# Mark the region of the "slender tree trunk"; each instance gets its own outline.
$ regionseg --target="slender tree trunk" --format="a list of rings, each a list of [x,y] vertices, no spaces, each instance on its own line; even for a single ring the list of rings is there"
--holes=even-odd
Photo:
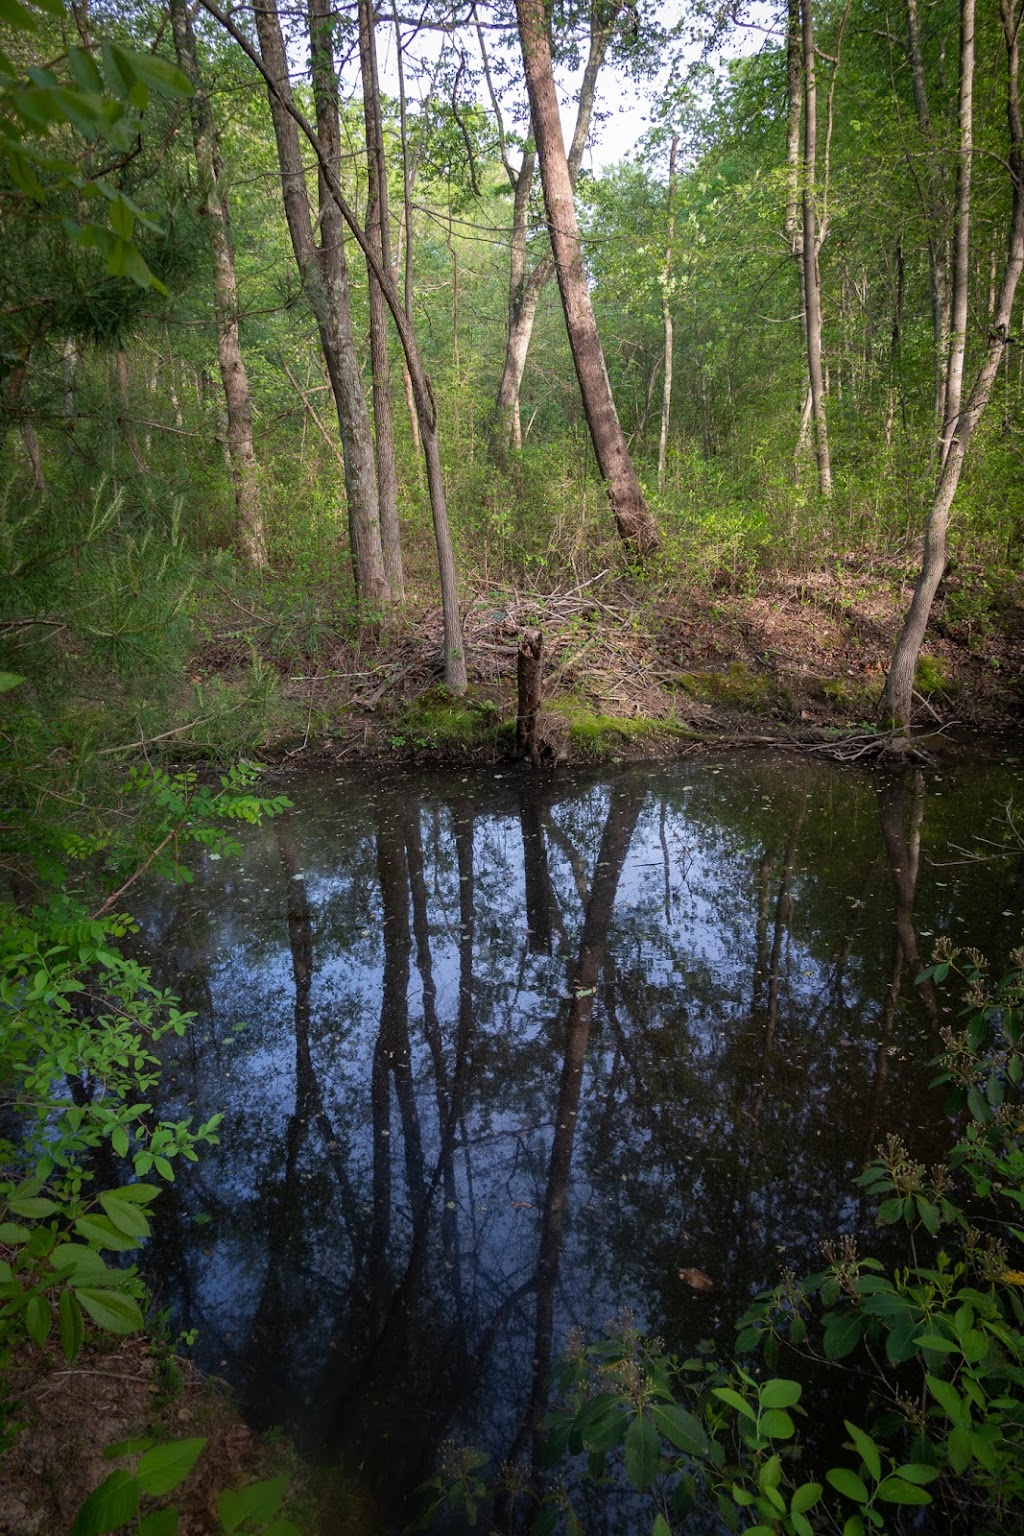
[[[950,340],[944,419],[942,427],[940,454],[942,461],[946,458],[961,409],[968,319],[970,260],[970,222],[973,155],[973,94],[975,51],[975,0],[962,0],[959,99],[958,107],[959,135]]]
[[[239,304],[227,191],[224,184],[219,138],[208,98],[200,76],[194,31],[186,0],[172,0],[171,17],[179,66],[192,85],[194,93],[190,101],[192,136],[199,178],[200,210],[206,222],[213,267],[213,287],[218,356],[227,412],[227,446],[236,510],[238,542],[245,562],[255,569],[264,569],[268,563],[264,522],[253,442],[251,396],[239,336]]]
[[[387,338],[387,306],[382,289],[372,270],[368,268],[369,328],[379,511],[385,568],[392,598],[401,598],[404,587],[397,495],[397,480]],[[384,270],[392,270],[387,197],[387,173],[375,44],[374,19],[370,0],[359,0],[358,14],[359,43],[363,92],[368,176],[366,232]]]
[[[372,436],[351,324],[342,220],[327,190],[328,171],[336,176],[341,157],[336,88],[326,0],[310,0],[309,21],[314,96],[323,161],[319,164],[320,218],[320,248],[316,245],[297,130],[291,111],[292,97],[283,38],[276,3],[266,0],[256,9],[256,21],[277,144],[286,219],[302,283],[314,313],[335,398],[344,454],[350,546],[357,600],[372,609],[389,598],[380,535]]]
[[[490,444],[492,457],[500,460],[513,434],[513,424],[540,293],[554,272],[554,262],[546,257],[528,269],[527,249],[529,204],[536,164],[536,151],[528,150],[524,156],[519,173],[514,182],[515,189],[510,259],[508,322],[505,361],[495,404],[494,421]]]
[[[668,438],[671,413],[674,333],[671,300],[671,275],[675,230],[675,191],[678,138],[674,136],[671,141],[669,167],[667,233],[662,278],[662,294],[664,337],[664,363],[663,392],[657,476],[658,492],[663,493],[665,484]],[[705,432],[705,458],[707,456]]]
[[[928,101],[926,77],[921,42],[917,0],[906,0],[909,52],[913,93],[919,129],[925,142],[928,164],[922,199],[928,224],[929,270],[935,356],[935,418],[940,442],[945,424],[951,314],[946,232],[948,212],[940,158],[935,144]]]
[[[1019,78],[1019,34],[1022,16],[1021,0],[999,0],[1007,58],[1008,167],[1012,192],[1012,208],[1007,235],[1007,253],[994,313],[989,326],[987,346],[966,404],[958,412],[940,472],[926,526],[924,556],[912,603],[894,649],[881,704],[882,715],[900,734],[895,746],[905,746],[912,712],[914,674],[937,589],[945,569],[948,521],[970,439],[990,399],[994,382],[1010,339],[1010,324],[1017,287],[1024,264],[1024,130],[1022,126]],[[965,34],[973,34],[973,0],[961,0]],[[968,271],[958,260],[954,273],[954,282],[967,282]],[[973,54],[961,49],[961,68],[973,65]],[[958,295],[954,292],[953,311],[958,312]],[[968,127],[961,118],[961,133]]]
[[[817,146],[817,95],[813,29],[812,0],[800,0],[803,62],[804,136],[801,200],[805,324],[809,378],[819,490],[826,496],[832,493],[831,465],[828,440],[821,344],[822,330],[816,178]]]
[[[550,234],[569,340],[595,454],[620,535],[627,547],[642,559],[658,546],[658,534],[633,466],[614,403],[587,284],[554,83],[550,39],[544,0],[516,0],[516,10]]]

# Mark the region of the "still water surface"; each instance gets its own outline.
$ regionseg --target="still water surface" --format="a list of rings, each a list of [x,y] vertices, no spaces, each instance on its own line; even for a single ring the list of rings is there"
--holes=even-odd
[[[545,1373],[572,1325],[592,1336],[624,1306],[675,1349],[718,1336],[727,1349],[734,1317],[783,1267],[817,1268],[821,1238],[865,1225],[853,1178],[885,1133],[897,1130],[929,1161],[947,1145],[941,1102],[928,1085],[940,1020],[952,1001],[913,984],[937,934],[985,949],[997,964],[1022,935],[1023,862],[963,862],[976,837],[993,837],[1024,777],[1017,766],[970,763],[939,775],[878,778],[791,756],[747,756],[550,779],[505,772],[313,778],[291,792],[296,811],[246,835],[240,859],[199,861],[191,887],[155,891],[141,917],[149,951],[199,1019],[168,1065],[165,1111],[225,1114],[221,1142],[176,1189],[152,1267],[178,1326],[198,1329],[198,1362],[231,1381],[257,1425],[285,1424],[308,1452],[363,1469],[385,1521],[400,1524],[409,1488],[432,1471],[438,1442],[449,1436],[507,1455],[541,1407]]]

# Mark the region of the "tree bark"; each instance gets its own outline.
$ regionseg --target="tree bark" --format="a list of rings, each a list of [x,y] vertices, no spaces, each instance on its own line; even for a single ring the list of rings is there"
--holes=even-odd
[[[659,495],[664,491],[666,473],[668,437],[671,412],[674,332],[671,299],[671,270],[674,247],[675,225],[675,187],[678,138],[673,136],[670,146],[667,233],[662,278],[662,295],[664,338],[664,362],[663,391],[657,477]],[[707,434],[705,429],[705,458],[707,458]],[[702,404],[705,392],[702,387]]]
[[[959,133],[953,272],[949,348],[945,405],[940,448],[941,461],[947,456],[961,407],[966,348],[969,292],[971,191],[973,156],[973,92],[975,53],[975,0],[961,0],[961,39],[958,113]]]
[[[951,313],[946,231],[948,216],[946,192],[943,182],[941,163],[935,145],[930,113],[917,7],[917,0],[907,0],[908,43],[913,93],[919,128],[926,145],[928,160],[926,191],[922,194],[928,226],[929,270],[935,356],[935,418],[940,442],[945,423]]]
[[[553,75],[550,37],[544,0],[516,0],[516,11],[533,123],[536,135],[548,224],[569,340],[591,438],[620,536],[630,551],[642,559],[658,546],[658,535],[633,466],[614,403],[586,281],[569,169],[565,152]]]
[[[229,211],[219,139],[209,101],[200,76],[194,30],[186,0],[172,0],[171,18],[178,63],[194,89],[189,105],[200,192],[200,211],[206,223],[213,266],[213,287],[218,356],[227,414],[227,446],[236,510],[236,535],[244,561],[255,570],[268,565],[264,522],[253,442],[251,398],[239,335],[239,303]]]
[[[539,764],[539,749],[537,739],[537,727],[542,698],[543,633],[538,631],[532,635],[524,635],[520,642],[517,657],[517,702],[516,747],[518,753],[529,757],[534,767]]]
[[[832,481],[821,348],[822,326],[819,255],[820,241],[817,224],[816,164],[817,160],[817,95],[813,27],[812,0],[800,0],[803,66],[804,131],[803,172],[801,195],[802,229],[802,264],[808,368],[819,490],[825,497],[832,493]]]
[[[372,609],[389,598],[379,527],[375,465],[368,413],[352,331],[342,222],[339,210],[328,191],[328,174],[336,176],[340,158],[336,86],[326,0],[310,0],[309,21],[314,98],[322,157],[317,170],[320,201],[320,247],[315,242],[296,123],[290,109],[292,97],[283,38],[275,0],[264,0],[255,14],[278,152],[286,219],[302,284],[314,313],[334,395],[344,453],[350,547],[357,602]]]
[[[1007,236],[1006,258],[994,313],[990,321],[987,346],[966,404],[958,413],[941,467],[926,526],[924,556],[912,603],[895,646],[881,703],[882,717],[899,733],[894,746],[905,747],[912,714],[914,674],[937,589],[945,569],[948,520],[971,437],[989,402],[995,378],[1009,342],[1013,305],[1024,262],[1024,130],[1022,126],[1019,77],[1020,0],[999,0],[1007,59],[1007,116],[1009,145],[1006,160],[1012,188],[1012,205]],[[964,31],[973,33],[974,0],[962,0]],[[961,50],[961,68],[965,67],[966,52]],[[954,272],[955,283],[961,270],[959,261]],[[967,282],[966,265],[961,280]],[[957,313],[957,295],[952,306]]]
[[[530,200],[537,161],[536,151],[528,148],[516,174],[505,152],[504,132],[496,95],[491,87],[492,104],[498,121],[503,163],[514,191],[510,264],[509,311],[505,362],[497,396],[490,445],[491,456],[500,461],[512,439],[518,449],[523,444],[520,423],[520,393],[540,295],[555,272],[555,261],[546,255],[528,269],[527,247]],[[575,188],[592,120],[597,81],[612,35],[618,5],[602,22],[592,15],[590,45],[579,96],[576,121],[568,156],[569,179]],[[492,87],[482,32],[479,32],[488,85]]]
[[[400,598],[405,593],[397,496],[397,479],[387,337],[387,305],[380,285],[368,267],[369,324],[378,498],[384,562],[392,598]],[[358,0],[358,25],[367,154],[367,196],[366,233],[384,270],[392,271],[387,196],[387,173],[376,53],[373,11],[369,0]]]

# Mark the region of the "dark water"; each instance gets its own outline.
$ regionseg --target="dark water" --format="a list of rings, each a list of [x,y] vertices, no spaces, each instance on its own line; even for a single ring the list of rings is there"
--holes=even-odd
[[[1023,862],[963,862],[976,837],[992,837],[1023,777],[1017,766],[968,764],[940,775],[880,779],[790,756],[726,758],[556,780],[506,773],[314,779],[292,792],[297,811],[248,835],[240,860],[200,862],[192,887],[156,891],[141,919],[152,956],[200,1017],[167,1070],[165,1112],[225,1113],[221,1143],[179,1184],[153,1269],[178,1326],[198,1329],[197,1359],[233,1383],[256,1424],[286,1424],[309,1452],[363,1470],[386,1521],[400,1522],[408,1488],[432,1470],[437,1443],[449,1435],[506,1455],[540,1407],[543,1375],[573,1324],[592,1335],[624,1306],[675,1349],[716,1335],[727,1349],[734,1317],[783,1267],[817,1268],[821,1240],[865,1222],[852,1180],[885,1133],[896,1129],[930,1161],[948,1142],[940,1099],[927,1088],[939,1021],[954,1000],[912,984],[940,932],[1001,959],[1022,936]],[[713,1290],[693,1289],[695,1270],[712,1280]]]

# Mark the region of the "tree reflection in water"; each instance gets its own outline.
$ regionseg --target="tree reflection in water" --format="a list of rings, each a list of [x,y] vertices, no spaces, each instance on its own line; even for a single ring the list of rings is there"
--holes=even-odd
[[[583,779],[501,775],[312,781],[295,792],[296,813],[250,835],[240,861],[199,863],[193,887],[154,890],[140,915],[151,954],[201,1017],[165,1077],[166,1112],[226,1110],[222,1143],[180,1187],[151,1262],[183,1327],[199,1328],[199,1361],[233,1380],[257,1423],[285,1423],[307,1447],[364,1472],[386,1524],[400,1525],[411,1486],[431,1472],[438,1442],[450,1434],[504,1454],[532,1455],[550,1362],[571,1323],[592,1334],[623,1304],[679,1349],[718,1331],[727,1348],[732,1319],[784,1263],[813,1267],[821,1237],[862,1222],[851,1180],[881,1135],[899,1128],[922,1157],[935,1157],[944,1135],[926,1085],[944,1000],[913,983],[931,932],[987,947],[1013,929],[1002,914],[1023,897],[1018,869],[937,866],[1013,793],[1010,771],[974,767],[934,791],[920,774],[885,782],[794,760],[744,758]]]

